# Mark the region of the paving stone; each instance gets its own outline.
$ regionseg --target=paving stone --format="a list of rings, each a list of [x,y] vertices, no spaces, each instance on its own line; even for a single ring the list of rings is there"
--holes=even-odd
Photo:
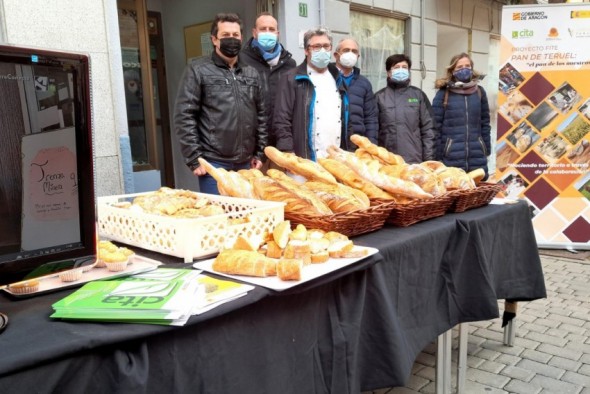
[[[545,376],[537,374],[531,381],[530,384],[537,386],[540,386],[549,393],[558,394],[577,394],[581,391],[581,387],[577,385],[555,379]]]
[[[481,345],[483,349],[484,348],[494,350],[502,353],[516,356],[520,356],[525,349],[517,345],[513,346],[509,346],[505,345],[501,342],[489,340],[487,340]]]
[[[423,365],[433,367],[436,365],[436,356],[423,352],[422,352],[416,357],[416,362]]]
[[[590,354],[590,344],[580,343],[568,343],[566,346],[567,349],[576,350],[581,352],[582,353]]]
[[[508,392],[502,389],[500,389],[476,382],[470,381],[466,381],[465,388],[465,393],[474,394],[478,393],[487,394],[507,394]]]
[[[516,379],[512,379],[504,388],[504,389],[511,393],[522,394],[537,394],[542,391],[542,387],[533,385],[528,382],[524,382]]]
[[[556,337],[551,335],[544,334],[533,332],[532,332],[528,335],[528,339],[531,340],[539,342],[543,344],[547,343],[550,344],[557,346],[561,346],[562,347],[566,345],[568,341],[563,338]]]
[[[564,323],[559,326],[558,329],[566,331],[570,333],[580,335],[584,335],[588,333],[588,331],[585,327],[581,327],[576,325],[572,325]],[[587,311],[590,310],[590,306],[589,304]]]
[[[556,328],[560,326],[560,324],[564,323],[565,322],[555,320],[553,319],[548,319],[545,318],[541,319],[536,319],[533,324],[537,324],[545,326],[549,328]]]
[[[582,365],[582,363],[578,361],[575,361],[570,359],[557,356],[554,356],[549,360],[548,365],[549,365],[569,371],[573,371],[575,372],[579,370]]]
[[[478,358],[481,358],[487,360],[494,360],[498,357],[499,357],[501,353],[495,350],[485,349],[484,347],[477,355]]]
[[[552,320],[556,320],[562,323],[565,323],[581,327],[583,327],[584,323],[588,322],[587,321],[579,318],[575,318],[558,315],[552,315],[551,318]]]
[[[537,333],[529,333],[526,338],[521,338],[521,337],[517,335],[515,339],[514,343],[519,346],[526,349],[535,349],[539,346],[541,341],[533,339],[534,334],[539,334]],[[544,334],[540,334],[538,335],[542,335]]]
[[[390,389],[391,390],[383,393],[384,394],[419,394],[422,392],[410,389],[403,387],[401,388],[396,388]],[[373,392],[373,394],[378,394],[375,392]]]
[[[566,372],[562,369],[558,368],[541,363],[523,358],[524,359],[515,366],[529,370],[532,372],[555,379],[558,379]]]
[[[583,357],[581,361],[585,362],[577,371],[577,372],[585,375],[590,376],[590,365],[586,360],[590,358],[589,355],[584,355],[587,357]]]
[[[561,380],[564,381],[580,386],[586,387],[590,387],[590,376],[576,373],[571,371],[566,371],[564,375],[562,376]]]
[[[529,382],[535,375],[535,373],[531,371],[519,367],[511,366],[507,366],[499,373],[510,378],[525,382]]]
[[[436,373],[436,372],[435,368],[431,367],[426,367],[422,369],[417,373],[418,376],[431,381],[435,381]]]
[[[586,335],[567,334],[565,338],[568,342],[569,343],[590,344],[589,337],[585,336]]]
[[[534,350],[530,350],[526,349],[520,356],[524,359],[526,359],[546,364],[552,357],[552,355]]]
[[[494,361],[486,361],[480,365],[478,369],[489,372],[497,374],[505,368],[506,368],[506,364],[499,363]]]
[[[523,328],[530,332],[531,330],[532,332],[545,333],[548,329],[549,331],[549,327],[543,325],[535,324],[535,322],[531,322],[533,323],[526,323],[520,328]],[[519,337],[520,336],[526,337],[526,334],[521,333],[519,328],[516,333]]]
[[[510,380],[508,377],[498,374],[480,370],[478,369],[468,369],[466,375],[468,380],[477,382],[482,384],[500,389],[504,387]]]
[[[430,383],[430,380],[416,375],[412,375],[414,376],[411,376],[406,386],[406,388],[417,391],[424,387],[429,383]]]
[[[467,364],[468,368],[477,368],[485,362],[487,360],[474,356],[468,356],[467,360]]]
[[[502,363],[508,366],[513,366],[517,363],[522,359],[521,357],[507,354],[502,354],[494,361]]]

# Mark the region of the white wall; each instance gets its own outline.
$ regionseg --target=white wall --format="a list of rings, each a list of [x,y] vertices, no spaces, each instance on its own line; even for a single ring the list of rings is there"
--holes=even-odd
[[[120,53],[120,48],[112,48],[113,42],[109,40],[107,32],[112,21],[112,7],[116,7],[116,0],[92,1],[66,0],[53,0],[49,3],[44,0],[4,0],[0,2],[2,33],[0,37],[4,43],[21,46],[36,47],[66,51],[88,53],[91,59],[92,99],[92,118],[94,135],[96,164],[95,168],[97,187],[97,195],[120,194],[123,190],[123,185],[119,146],[119,135],[125,133],[116,113],[124,96],[113,89],[113,81],[120,80],[112,75],[113,53]]]

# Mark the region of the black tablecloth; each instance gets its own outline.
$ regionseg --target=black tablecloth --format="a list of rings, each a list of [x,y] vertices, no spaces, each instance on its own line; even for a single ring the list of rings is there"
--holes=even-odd
[[[426,344],[457,323],[498,317],[497,299],[529,300],[546,297],[541,265],[526,203],[506,206],[489,206],[458,214],[447,215],[405,228],[390,227],[355,238],[355,243],[378,248],[380,253],[331,275],[280,293],[258,287],[246,296],[199,316],[192,317],[184,328],[142,325],[51,321],[51,305],[72,291],[63,291],[23,300],[14,300],[5,295],[0,296],[0,310],[10,315],[10,324],[0,338],[0,392],[96,392],[313,393],[351,393],[406,383],[416,356]],[[167,262],[176,260],[161,256]],[[169,266],[189,266],[178,263]]]

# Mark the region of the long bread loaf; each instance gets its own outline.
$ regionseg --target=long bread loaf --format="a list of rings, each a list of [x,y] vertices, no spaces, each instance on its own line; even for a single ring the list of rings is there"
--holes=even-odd
[[[294,173],[302,176],[309,180],[315,180],[322,181],[327,183],[336,184],[337,182],[334,176],[317,163],[313,161],[303,158],[302,158],[292,153],[281,152],[276,148],[269,146],[264,149],[266,156],[278,165],[285,168]]]
[[[333,159],[327,158],[321,158],[317,160],[322,166],[344,184],[361,191],[366,194],[370,198],[374,198],[391,200],[394,196],[361,177],[355,172],[343,163]]]
[[[231,249],[228,249],[220,252],[214,261],[212,267],[214,271],[226,274],[235,275],[239,275],[259,277],[264,277],[276,275],[276,261],[261,254],[256,251],[252,251]]]

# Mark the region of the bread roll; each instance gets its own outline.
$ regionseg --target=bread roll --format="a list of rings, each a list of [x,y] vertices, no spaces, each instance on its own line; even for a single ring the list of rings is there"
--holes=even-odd
[[[355,134],[350,136],[350,140],[356,145],[369,153],[377,158],[384,163],[391,164],[404,164],[405,162],[402,156],[396,154],[391,152],[384,148],[372,143],[368,138],[357,134]]]
[[[342,183],[351,187],[352,188],[360,190],[370,198],[389,199],[393,199],[393,196],[375,185],[359,176],[359,175],[343,163],[333,159],[327,158],[321,158],[317,160],[323,167],[337,178]]]
[[[276,262],[262,255],[256,251],[252,251],[228,249],[220,252],[213,262],[212,267],[214,271],[226,274],[262,277],[272,276],[276,271]]]
[[[282,258],[277,262],[276,269],[277,275],[281,280],[288,281],[294,280],[296,281],[301,280],[301,276],[303,268],[303,264],[302,260],[298,259],[290,259]]]
[[[350,240],[341,240],[334,242],[329,246],[328,251],[330,257],[335,258],[342,258],[344,255],[352,250],[354,246],[353,242]]]
[[[302,176],[309,180],[315,180],[322,181],[327,183],[336,184],[337,182],[334,176],[317,163],[313,161],[299,157],[292,153],[288,153],[282,152],[275,148],[270,146],[269,146],[264,149],[265,155],[278,165],[285,168],[294,173]]]

